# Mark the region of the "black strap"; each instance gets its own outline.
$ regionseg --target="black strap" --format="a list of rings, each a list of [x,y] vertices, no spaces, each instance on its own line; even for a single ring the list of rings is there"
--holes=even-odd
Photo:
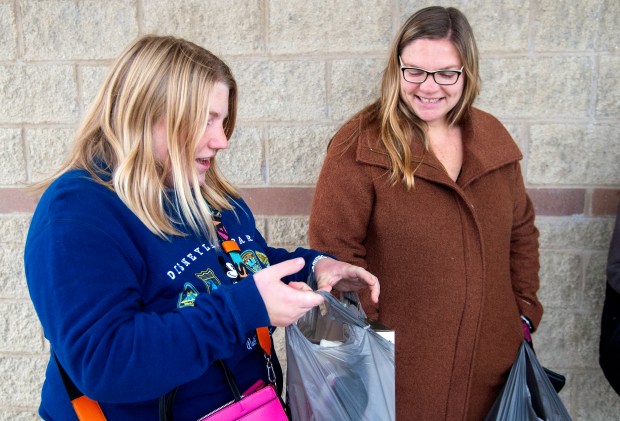
[[[178,389],[179,388],[175,388],[171,390],[171,391],[160,397],[159,402],[159,421],[174,421],[173,411],[173,407],[174,399],[177,393]]]
[[[241,400],[241,394],[238,388],[236,381],[232,372],[223,360],[218,360],[218,362],[222,368],[223,371],[230,389],[233,395],[234,401],[237,402]]]
[[[66,389],[70,399],[72,401],[84,395],[77,387],[70,378],[60,363],[56,355],[52,349],[52,354],[55,360],[61,376],[64,385]]]

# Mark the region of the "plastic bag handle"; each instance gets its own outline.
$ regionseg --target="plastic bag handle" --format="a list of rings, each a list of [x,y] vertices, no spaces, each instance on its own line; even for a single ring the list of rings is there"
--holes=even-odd
[[[342,302],[331,294],[325,291],[317,290],[316,293],[324,297],[326,303],[329,304],[330,311],[337,315],[339,319],[345,323],[364,328],[368,326],[365,315],[361,312],[357,314],[354,312]]]

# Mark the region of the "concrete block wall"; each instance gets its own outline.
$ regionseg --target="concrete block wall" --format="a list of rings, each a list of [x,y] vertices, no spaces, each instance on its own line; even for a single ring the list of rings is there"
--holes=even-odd
[[[608,386],[597,363],[599,324],[605,278],[605,261],[620,189],[620,83],[620,2],[613,0],[539,0],[535,1],[457,0],[453,1],[361,0],[174,0],[0,0],[0,380],[0,420],[37,420],[36,410],[49,349],[29,300],[23,272],[22,251],[35,200],[24,193],[26,184],[48,175],[60,163],[88,103],[93,98],[111,60],[135,37],[147,33],[170,34],[187,38],[222,56],[231,66],[240,85],[239,124],[228,151],[220,156],[226,175],[243,190],[258,219],[259,226],[271,244],[290,248],[307,242],[307,218],[313,189],[329,138],[346,118],[375,98],[381,72],[392,36],[406,17],[418,8],[432,4],[455,5],[465,12],[474,27],[481,52],[483,88],[478,106],[496,115],[506,124],[524,152],[523,169],[537,212],[537,224],[541,232],[541,298],[547,310],[534,340],[542,363],[567,375],[569,381],[561,396],[574,420],[616,420],[620,411],[620,399]]]

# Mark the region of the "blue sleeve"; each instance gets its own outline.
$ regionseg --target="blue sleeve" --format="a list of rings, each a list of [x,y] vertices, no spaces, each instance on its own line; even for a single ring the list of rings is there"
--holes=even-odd
[[[266,309],[254,282],[244,282],[196,297],[195,306],[158,312],[145,312],[146,298],[141,295],[140,279],[144,274],[144,263],[125,245],[121,246],[109,233],[109,227],[69,220],[56,219],[37,223],[39,227],[27,243],[25,253],[25,267],[31,297],[45,333],[61,363],[77,386],[89,397],[110,403],[135,402],[156,398],[177,386],[191,381],[204,374],[216,359],[229,357],[244,340],[248,331],[268,324],[269,320]]]

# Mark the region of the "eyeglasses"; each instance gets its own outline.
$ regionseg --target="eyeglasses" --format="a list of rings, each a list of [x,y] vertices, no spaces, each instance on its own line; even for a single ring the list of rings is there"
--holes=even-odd
[[[403,74],[403,78],[408,82],[417,84],[421,84],[425,82],[429,75],[432,75],[435,82],[439,85],[452,85],[456,84],[463,70],[464,66],[463,66],[458,70],[446,70],[428,71],[424,69],[416,67],[411,67],[403,66],[401,57],[398,58],[401,64],[401,70]]]

